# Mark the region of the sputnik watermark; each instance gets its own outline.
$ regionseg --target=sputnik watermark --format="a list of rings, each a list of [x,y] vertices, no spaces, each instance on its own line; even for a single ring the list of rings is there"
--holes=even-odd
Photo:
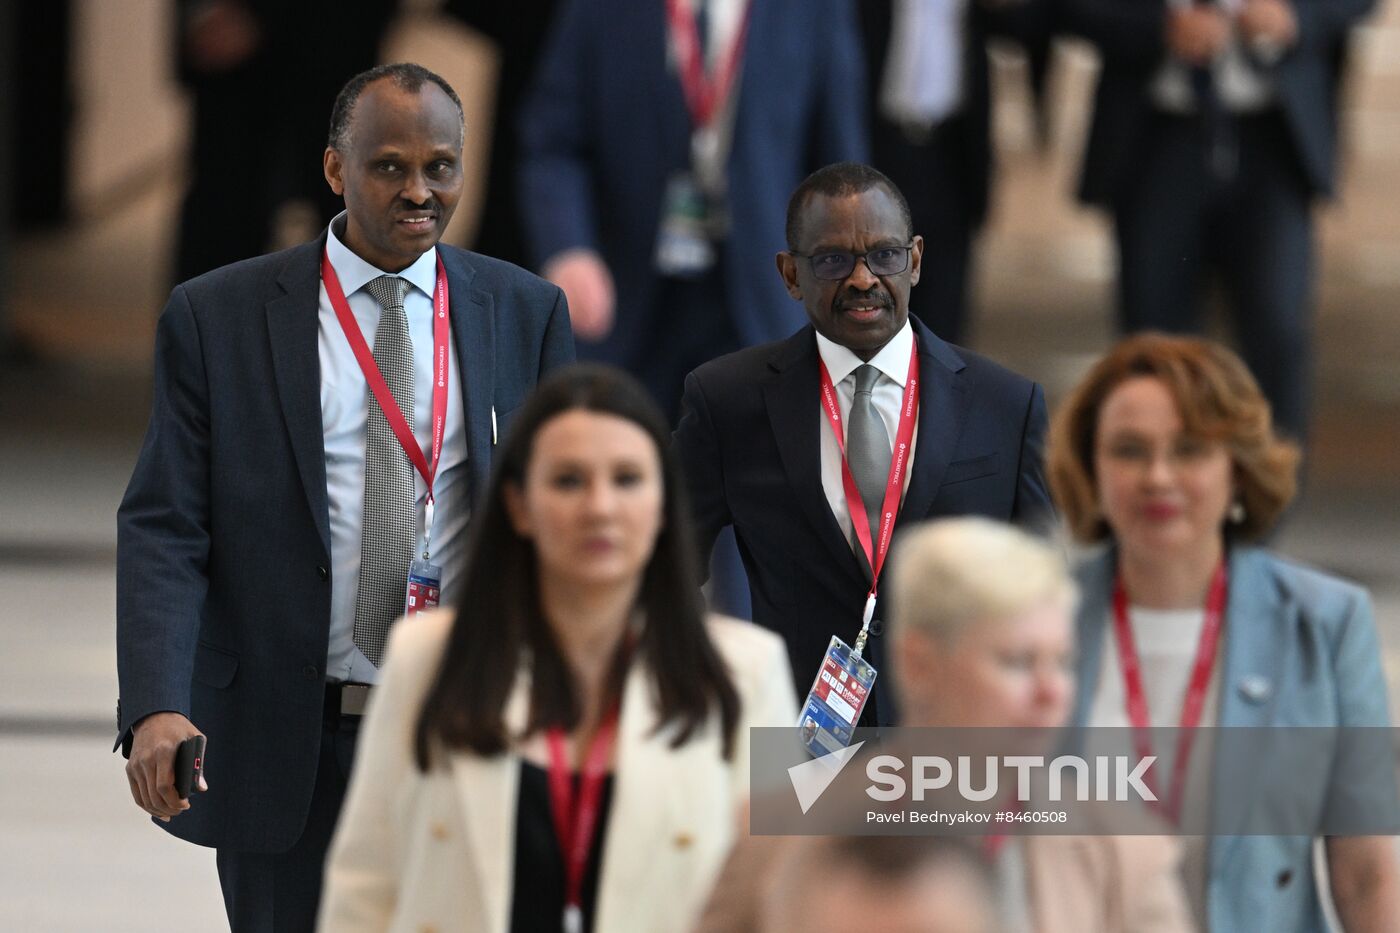
[[[1400,730],[1383,727],[1199,727],[1191,739],[1203,752],[1180,774],[1172,751],[1181,747],[1182,730],[1161,729],[1144,736],[1131,729],[1103,728],[1065,730],[914,728],[855,730],[852,745],[814,759],[799,729],[772,726],[750,733],[750,831],[756,835],[1062,834],[1115,835],[1400,835]]]
[[[889,754],[871,757],[865,765],[866,777],[870,783],[864,793],[871,799],[885,804],[908,799],[922,803],[929,793],[950,790],[956,774],[956,793],[970,803],[1007,799],[1024,804],[1032,800],[1032,783],[1038,769],[1044,769],[1045,801],[1058,802],[1068,799],[1124,802],[1134,800],[1154,803],[1158,798],[1143,779],[1158,757],[1100,756],[1090,760],[1080,756],[1060,755],[1047,762],[1044,756],[983,756],[979,788],[977,770],[973,756],[959,756],[951,761],[943,756],[914,755],[908,760]],[[788,769],[788,775],[803,813],[808,812],[862,746],[863,742]],[[1016,797],[1008,798],[1001,790],[1001,776],[1004,771],[1015,771]],[[1072,772],[1072,796],[1066,797],[1066,772]],[[989,814],[979,814],[979,819],[960,822],[987,822],[994,818]]]
[[[803,814],[807,813],[811,807],[821,796],[865,743],[862,741],[827,755],[788,768],[788,774]]]
[[[1065,810],[998,810],[994,812],[966,810],[958,811],[926,811],[910,809],[902,811],[866,811],[865,822],[877,824],[925,824],[955,827],[967,824],[976,825],[987,825],[1000,830],[1008,823],[1064,823],[1069,819]]]
[[[973,803],[1002,798],[1000,776],[1003,770],[1016,770],[1016,802],[1025,803],[1031,800],[1033,771],[1047,767],[1044,756],[987,756],[983,758],[982,787],[974,787],[975,767],[972,756],[957,756],[955,769],[953,763],[941,756],[912,756],[908,763],[912,782],[903,777],[906,761],[893,755],[880,755],[870,758],[866,767],[867,778],[872,782],[865,792],[873,800],[887,803],[901,800],[911,795],[914,802],[922,802],[928,792],[949,789],[956,769],[958,795]],[[1092,769],[1089,760],[1079,756],[1063,755],[1055,758],[1048,765],[1046,799],[1052,802],[1064,801],[1065,771],[1074,771],[1074,800],[1082,802],[1090,800],[1124,802],[1136,799],[1154,803],[1158,798],[1142,779],[1158,757],[1101,756],[1094,758]]]

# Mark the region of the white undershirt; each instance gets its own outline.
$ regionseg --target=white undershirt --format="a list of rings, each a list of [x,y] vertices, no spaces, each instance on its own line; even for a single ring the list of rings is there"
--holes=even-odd
[[[964,104],[964,52],[968,0],[894,0],[888,54],[880,89],[879,102],[881,113],[894,122],[929,128],[959,112]]]
[[[881,374],[872,392],[872,400],[886,427],[892,451],[897,432],[904,387],[908,374],[910,353],[914,343],[912,326],[906,321],[902,329],[869,361]],[[820,438],[821,476],[824,494],[843,534],[854,550],[859,547],[853,532],[842,479],[840,450],[820,398],[820,387],[816,386],[812,397],[821,421]],[[850,350],[817,333],[818,350],[836,389],[843,431],[848,429],[855,388],[855,370],[864,362]],[[913,468],[918,436],[916,423],[902,492],[906,492]]]
[[[1160,610],[1129,607],[1129,619],[1139,658],[1151,727],[1175,729],[1178,725],[1205,618],[1204,609]],[[1088,723],[1093,727],[1130,728],[1122,673],[1111,608],[1102,644],[1100,671]],[[1204,930],[1208,836],[1182,836],[1181,879],[1200,928]],[[1188,769],[1184,811],[1197,807],[1207,798],[1213,751],[1205,733],[1193,745]],[[1198,725],[1211,728],[1217,725],[1223,650],[1218,650]],[[1153,769],[1165,783],[1172,773],[1175,747],[1154,747],[1153,752],[1159,759]],[[1168,787],[1158,786],[1158,796],[1164,800]]]

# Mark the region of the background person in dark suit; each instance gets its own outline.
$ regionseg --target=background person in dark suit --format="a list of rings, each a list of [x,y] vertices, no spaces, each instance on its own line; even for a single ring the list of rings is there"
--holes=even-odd
[[[802,322],[771,273],[767,258],[783,244],[783,196],[808,172],[831,161],[866,158],[865,93],[858,34],[851,0],[677,0],[673,21],[663,0],[568,0],[559,7],[534,86],[521,115],[521,202],[528,244],[541,272],[567,292],[581,356],[620,366],[640,378],[672,419],[676,418],[685,374],[701,363],[734,349],[783,337]],[[679,34],[692,23],[712,82],[720,86],[730,50],[743,38],[736,78],[707,131],[699,131],[679,74]],[[692,245],[712,251],[709,263],[664,263],[658,255],[664,215],[682,224],[701,197],[707,203]],[[699,198],[677,193],[688,184]]]
[[[1065,25],[1093,41],[1104,59],[1079,190],[1082,200],[1108,208],[1114,220],[1119,262],[1119,313],[1122,330],[1194,331],[1201,327],[1203,281],[1212,268],[1221,272],[1241,351],[1271,404],[1278,427],[1296,438],[1306,434],[1311,378],[1313,233],[1312,210],[1315,199],[1335,193],[1337,174],[1337,68],[1348,30],[1374,6],[1374,0],[1219,0],[1198,3],[1155,0],[1061,0]]]
[[[520,202],[527,243],[541,273],[566,291],[581,357],[618,366],[639,377],[674,425],[686,372],[719,355],[789,334],[802,320],[771,273],[767,257],[783,246],[783,197],[805,174],[830,161],[867,158],[867,132],[859,40],[851,0],[562,0],[521,116]],[[746,618],[752,613],[731,534],[725,533],[714,553],[710,602],[716,610]],[[696,111],[683,79],[687,32],[716,98],[707,124]],[[734,55],[733,81],[725,80]]]
[[[987,213],[994,164],[991,130],[991,79],[987,45],[993,35],[1015,39],[1034,52],[1044,44],[1050,31],[1050,0],[863,0],[859,5],[866,55],[873,163],[899,186],[909,203],[915,227],[925,238],[922,286],[910,296],[910,310],[927,326],[949,342],[963,342],[973,241]]]
[[[135,801],[183,839],[214,848],[233,930],[310,930],[314,922],[324,857],[346,785],[364,699],[376,679],[387,625],[402,611],[409,559],[425,552],[430,521],[433,561],[445,567],[441,599],[452,602],[472,501],[485,487],[496,440],[543,371],[573,358],[566,303],[560,290],[506,263],[437,244],[461,195],[463,126],[460,101],[444,80],[419,66],[392,64],[353,78],[337,99],[324,161],[326,179],[348,208],[319,240],[224,268],[176,287],[159,322],[154,403],[146,440],[118,515],[118,597],[119,741],[129,746],[128,776]],[[426,509],[426,484],[389,428],[388,416],[401,411],[420,447],[431,455],[435,402],[434,295],[439,260],[447,275],[450,324],[443,437],[434,480],[435,518]],[[324,256],[391,392],[393,405],[381,406],[371,397],[321,272]],[[191,802],[176,798],[170,767],[178,742],[202,730],[207,736],[207,791]]]
[[[887,436],[877,443],[889,463],[912,349],[917,346],[919,382],[917,426],[896,531],[930,516],[973,514],[1025,523],[1048,516],[1050,506],[1040,461],[1047,416],[1041,387],[971,352],[953,347],[907,316],[910,291],[920,280],[923,239],[914,234],[902,195],[889,179],[867,166],[848,163],[821,168],[798,187],[788,207],[788,249],[776,257],[782,281],[792,298],[801,301],[812,324],[787,339],[734,353],[697,368],[686,380],[684,413],[674,440],[690,485],[703,553],[707,553],[721,527],[733,525],[752,591],[755,621],[785,636],[799,691],[810,685],[833,633],[851,644],[860,628],[869,582],[842,489],[840,452],[821,405],[819,363],[825,363],[839,398],[848,448],[857,432],[852,414],[857,389],[867,393]],[[880,676],[862,721],[888,725],[895,716],[887,671]],[[882,669],[885,655],[882,624],[873,624],[865,657]],[[816,274],[838,258],[850,268],[840,280]],[[877,369],[873,386],[861,385],[864,363]],[[888,611],[877,604],[876,621]]]

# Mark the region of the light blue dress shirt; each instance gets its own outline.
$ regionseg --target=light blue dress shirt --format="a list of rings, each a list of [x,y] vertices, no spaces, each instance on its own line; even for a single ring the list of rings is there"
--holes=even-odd
[[[321,371],[321,399],[332,558],[330,631],[326,679],[376,683],[379,671],[354,645],[353,632],[359,573],[365,475],[365,447],[368,404],[374,404],[365,379],[322,284],[319,293],[318,353]],[[432,562],[443,567],[441,603],[449,606],[455,601],[469,518],[466,429],[455,340],[449,340],[448,410],[441,458],[434,484],[436,512],[431,538]],[[437,253],[434,248],[398,274],[412,284],[404,299],[413,349],[415,376],[414,432],[426,458],[431,458],[433,313],[431,296],[436,282]],[[327,251],[366,343],[372,347],[382,309],[363,286],[384,273],[353,253],[336,235],[336,219],[327,236]],[[415,468],[418,534],[417,556],[423,552],[426,484]]]

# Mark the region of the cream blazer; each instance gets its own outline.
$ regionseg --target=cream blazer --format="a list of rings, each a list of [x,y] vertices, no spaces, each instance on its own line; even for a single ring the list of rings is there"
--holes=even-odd
[[[437,670],[453,620],[450,612],[440,611],[397,623],[391,636],[387,662],[362,729],[348,795],[329,853],[318,928],[325,933],[376,931],[507,933],[511,908],[520,758],[515,752],[486,758],[465,751],[451,754],[449,765],[421,774],[413,760],[413,734],[424,697]],[[789,664],[781,639],[765,629],[714,615],[708,621],[709,634],[729,667],[742,706],[732,760],[723,759],[717,715],[678,749],[669,748],[673,729],[654,733],[655,705],[644,669],[635,664],[624,687],[613,788],[593,928],[608,933],[687,931],[698,917],[732,844],[739,810],[749,793],[749,727],[791,725],[798,718]],[[528,713],[528,685],[521,676],[508,703],[505,718],[512,729],[522,728]]]

